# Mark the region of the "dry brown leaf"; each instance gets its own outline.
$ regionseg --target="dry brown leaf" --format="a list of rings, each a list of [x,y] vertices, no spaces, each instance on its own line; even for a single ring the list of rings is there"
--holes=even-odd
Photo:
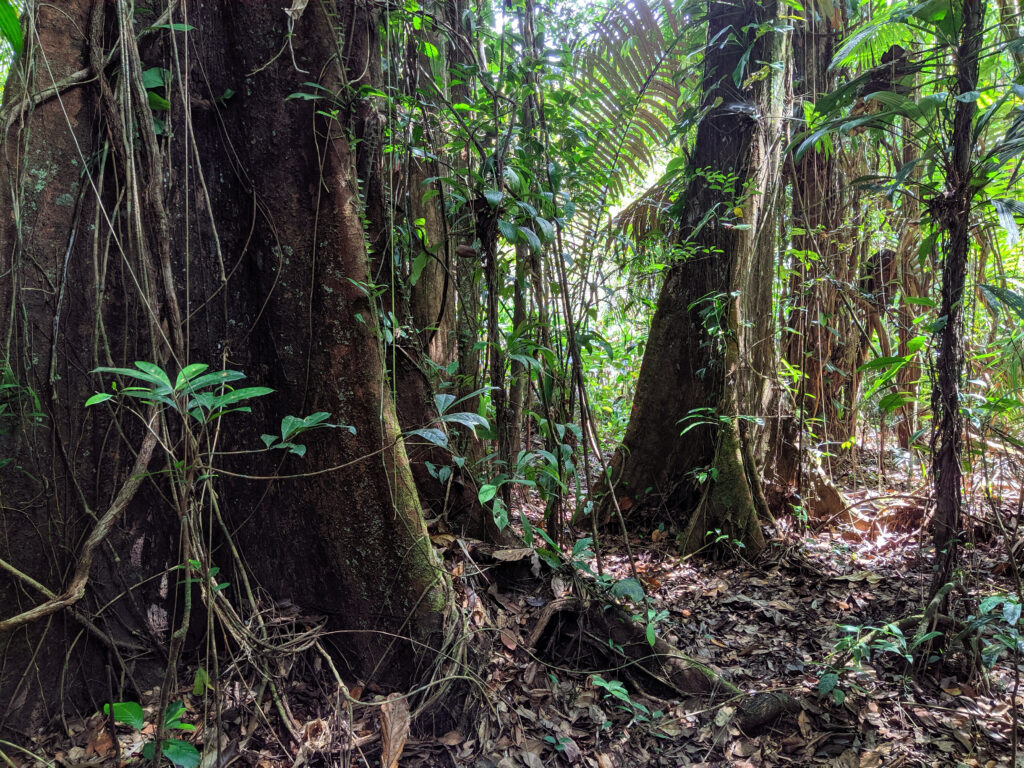
[[[403,750],[410,731],[410,717],[408,700],[400,694],[391,694],[380,710],[382,755],[382,768],[398,768],[398,762]]]
[[[114,746],[113,740],[108,730],[104,729],[94,734],[86,746],[86,752],[92,754],[103,757],[112,751]]]
[[[532,556],[534,552],[534,548],[528,547],[526,548],[521,548],[497,550],[492,553],[492,557],[496,560],[506,562],[517,561]]]
[[[327,750],[331,742],[331,734],[330,727],[327,721],[321,718],[319,718],[306,723],[303,728],[304,739],[308,748],[313,751],[320,752]]]
[[[446,746],[456,746],[462,743],[466,738],[459,732],[455,730],[452,730],[442,736],[438,739],[439,743]]]
[[[615,768],[615,762],[614,764],[613,759],[610,755],[603,753],[597,754],[597,760],[599,768]]]

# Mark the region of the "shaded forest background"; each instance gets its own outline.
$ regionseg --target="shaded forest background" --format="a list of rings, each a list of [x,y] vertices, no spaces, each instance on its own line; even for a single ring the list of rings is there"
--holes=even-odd
[[[871,654],[896,654],[906,679],[985,684],[1011,703],[1002,756],[1017,760],[1021,536],[1021,157],[1024,150],[1024,45],[1016,0],[856,0],[393,2],[0,2],[3,158],[0,164],[0,653],[0,733],[21,765],[33,735],[99,711],[146,734],[147,757],[188,767],[226,747],[222,710],[273,711],[280,755],[295,764],[359,744],[353,710],[383,708],[371,743],[389,765],[410,735],[478,734],[459,760],[503,757],[478,723],[501,716],[482,673],[499,644],[561,672],[571,642],[601,641],[572,658],[583,688],[623,704],[630,723],[655,721],[640,694],[671,701],[701,695],[746,733],[805,711],[799,684],[742,687],[688,650],[644,565],[653,546],[681,567],[756,568],[807,557],[825,533],[882,547],[899,531],[922,576],[906,610],[846,630],[809,684],[816,706],[840,707]],[[341,728],[324,747],[280,692],[306,672],[321,679]],[[480,619],[480,593],[523,595],[522,636]],[[601,766],[601,752],[569,754],[560,734],[530,754]],[[205,724],[191,740],[176,732],[193,721]]]

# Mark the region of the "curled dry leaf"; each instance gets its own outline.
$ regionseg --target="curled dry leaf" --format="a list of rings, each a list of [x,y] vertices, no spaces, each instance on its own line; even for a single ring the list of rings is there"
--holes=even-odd
[[[403,750],[410,731],[410,716],[408,700],[400,694],[391,694],[380,710],[382,754],[381,760],[383,768],[397,768]]]
[[[331,734],[330,727],[327,721],[320,718],[305,723],[303,730],[305,742],[309,750],[316,752],[323,752],[327,750],[331,742]]]

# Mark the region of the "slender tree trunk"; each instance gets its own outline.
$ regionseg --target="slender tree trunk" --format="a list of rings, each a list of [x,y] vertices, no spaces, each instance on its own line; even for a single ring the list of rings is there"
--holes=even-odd
[[[380,51],[368,44],[381,18],[369,6],[354,2],[312,2],[291,25],[279,7],[251,2],[179,7],[171,21],[186,31],[141,27],[126,4],[70,0],[59,7],[41,3],[26,8],[26,23],[38,27],[40,43],[27,50],[19,72],[29,83],[8,92],[3,115],[17,118],[4,139],[0,186],[15,193],[0,224],[0,295],[5,315],[5,354],[18,381],[37,395],[41,419],[29,420],[2,448],[16,460],[0,470],[4,526],[0,557],[58,593],[81,540],[124,482],[143,434],[125,409],[82,408],[85,398],[108,382],[88,373],[96,364],[130,366],[133,360],[152,360],[174,373],[188,362],[238,369],[276,390],[246,414],[226,415],[221,436],[224,449],[250,449],[285,416],[324,411],[356,429],[311,434],[306,457],[217,458],[220,508],[231,536],[266,593],[323,617],[339,634],[336,648],[360,676],[407,687],[432,660],[445,630],[449,588],[431,549],[385,379],[377,307],[369,281],[356,156],[349,142],[362,106],[348,85],[375,66]],[[158,451],[146,481],[97,555],[82,609],[105,604],[122,593],[112,612],[162,642],[169,635],[168,570],[181,561],[174,538],[183,522],[163,499],[179,492],[165,481],[168,459]],[[8,658],[0,671],[0,698],[7,725],[30,725],[53,715],[64,701],[98,709],[88,697],[109,695],[103,664],[91,666],[92,643],[75,644],[77,674],[55,698],[65,654],[64,613],[51,630],[33,624],[2,640]],[[0,574],[1,617],[42,600],[25,580]],[[23,112],[21,97],[95,63],[93,78]],[[167,68],[169,109],[154,112],[143,87],[142,68]],[[314,80],[335,96],[320,102],[287,98]],[[115,641],[133,639],[114,621],[108,629]],[[232,478],[227,472],[285,478],[273,481]]]
[[[947,172],[946,194],[931,201],[931,212],[947,237],[942,269],[941,306],[941,327],[938,340],[937,381],[933,396],[933,418],[936,428],[932,462],[936,497],[933,531],[936,562],[931,592],[934,596],[951,578],[956,561],[962,509],[962,443],[963,422],[959,399],[964,360],[963,337],[963,307],[970,240],[972,197],[970,169],[972,150],[973,121],[977,108],[974,98],[956,101],[951,140],[952,156]],[[960,95],[977,90],[985,8],[984,0],[964,0],[962,28],[957,55],[957,90]]]
[[[747,0],[735,3],[710,3],[707,39],[719,41],[706,52],[703,103],[710,108],[698,129],[688,185],[675,212],[681,218],[680,258],[666,276],[651,327],[626,437],[612,460],[613,493],[631,516],[642,510],[673,520],[686,529],[684,549],[692,552],[710,543],[705,534],[716,530],[754,554],[765,545],[757,520],[756,495],[744,467],[740,418],[763,416],[764,380],[752,366],[760,344],[771,338],[771,325],[754,319],[770,317],[770,279],[774,238],[773,185],[777,184],[780,123],[780,80],[765,70],[754,75],[740,63],[777,61],[781,36],[770,31],[757,37],[753,30],[771,23],[777,13],[775,3]],[[612,502],[605,499],[606,515]]]
[[[802,434],[806,423],[818,421],[824,410],[824,401],[834,396],[825,387],[825,369],[836,337],[832,329],[840,297],[829,278],[836,270],[840,255],[840,231],[843,221],[842,189],[836,153],[830,148],[811,148],[792,163],[792,213],[794,264],[790,287],[793,302],[782,336],[782,357],[798,375],[795,381],[794,414],[783,416],[772,425],[771,497],[777,512],[795,499],[813,513],[825,503],[801,474]],[[807,9],[803,23],[798,25],[793,37],[793,76],[797,120],[803,118],[805,102],[815,103],[834,88],[835,77],[830,68],[838,32],[831,19],[822,18],[811,6]]]

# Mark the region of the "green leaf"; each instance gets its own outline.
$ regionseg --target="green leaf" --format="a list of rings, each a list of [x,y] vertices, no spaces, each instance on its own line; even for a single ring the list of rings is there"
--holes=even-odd
[[[521,178],[513,168],[505,166],[503,173],[503,178],[513,192],[518,193],[522,193],[522,182]]]
[[[202,696],[208,689],[212,690],[212,687],[209,676],[205,669],[199,666],[194,677],[194,682],[192,691],[194,696]]]
[[[192,745],[177,739],[164,740],[162,753],[169,761],[180,768],[195,768],[200,764],[201,756],[197,749]],[[151,761],[155,753],[155,742],[148,742],[142,750],[143,757]]]
[[[168,69],[160,67],[154,67],[146,69],[142,73],[142,82],[145,89],[154,89],[163,87],[170,82],[171,73]]]
[[[152,26],[150,29],[164,29],[177,32],[181,32],[192,31],[196,29],[194,26],[182,23],[172,23],[170,24],[165,24]]]
[[[171,105],[169,101],[165,98],[152,91],[147,91],[147,97],[149,105],[153,110],[160,111],[164,111],[169,110]]]
[[[634,578],[626,578],[618,581],[613,584],[610,591],[614,597],[621,599],[625,598],[635,603],[642,603],[644,599],[644,591],[639,581]]]
[[[140,731],[144,726],[144,717],[143,710],[140,704],[136,702],[115,702],[113,705],[113,716],[116,721],[124,723]],[[110,704],[104,704],[103,711],[106,714],[110,714]]]
[[[175,727],[175,723],[180,720],[181,716],[185,713],[184,701],[178,700],[168,704],[165,711],[164,720],[165,727]],[[194,569],[199,570],[202,564],[197,560],[190,560],[189,563]]]
[[[17,12],[9,0],[0,0],[0,35],[9,42],[16,56],[21,56],[23,49],[23,38],[19,22]]]
[[[478,490],[478,499],[480,503],[485,504],[489,501],[494,498],[498,490],[497,485],[485,484]]]
[[[222,407],[243,401],[249,399],[268,395],[274,392],[273,388],[261,387],[248,387],[230,391],[222,395],[217,396],[216,401],[217,407]]]
[[[555,229],[551,222],[538,216],[534,221],[542,241],[549,243],[555,241]]]
[[[542,251],[542,245],[540,239],[536,233],[525,227],[518,227],[519,230],[533,251],[538,252]]]
[[[490,189],[484,191],[484,196],[487,202],[493,207],[498,207],[502,201],[503,197],[503,193],[499,190],[494,189]]]
[[[900,356],[893,356],[889,357],[882,357],[876,358],[862,365],[857,370],[864,371],[876,369],[888,369],[894,366],[901,367],[907,363],[907,358]]]
[[[910,392],[894,392],[885,395],[879,401],[879,409],[885,413],[890,413],[906,405],[914,402],[916,398]]]
[[[420,253],[413,262],[410,272],[409,283],[410,287],[415,286],[418,282],[421,276],[423,270],[430,256],[426,253]]]
[[[986,284],[980,284],[979,288],[983,294],[990,303],[995,305],[1002,304],[1012,310],[1022,319],[1024,319],[1024,296],[1013,291],[997,286]]]
[[[646,638],[650,646],[653,647],[656,641],[656,636],[655,627],[653,623],[648,623],[646,627]]]
[[[825,696],[833,691],[838,683],[839,677],[835,672],[830,672],[821,676],[818,685],[818,692],[820,696]]]
[[[106,393],[96,393],[85,401],[84,407],[89,407],[109,400],[113,398],[113,395]]]
[[[475,434],[476,427],[481,427],[485,429],[489,429],[489,422],[485,417],[473,412],[459,412],[443,415],[440,420],[447,423],[458,423],[470,429]]]
[[[187,366],[180,371],[176,379],[174,390],[181,391],[187,383],[209,368],[209,365],[201,363],[195,363]]]
[[[168,390],[172,389],[169,377],[162,368],[155,364],[147,361],[135,361],[134,365],[139,369],[151,376],[156,378],[160,382],[166,386]]]
[[[518,238],[518,229],[515,224],[512,223],[505,220],[498,220],[498,227],[503,237],[511,244],[515,244]]]
[[[246,378],[244,374],[238,371],[232,370],[223,370],[217,372],[206,374],[195,379],[189,382],[188,390],[192,392],[196,392],[205,388],[212,386],[230,383],[236,381]]]
[[[91,371],[94,373],[109,373],[139,379],[153,384],[166,386],[166,391],[170,393],[171,389],[170,383],[165,374],[160,370],[160,376],[154,375],[141,371],[125,368],[99,367]]]
[[[442,430],[435,428],[426,428],[422,429],[410,430],[406,436],[417,436],[422,437],[430,442],[443,448],[448,448],[448,437]]]

